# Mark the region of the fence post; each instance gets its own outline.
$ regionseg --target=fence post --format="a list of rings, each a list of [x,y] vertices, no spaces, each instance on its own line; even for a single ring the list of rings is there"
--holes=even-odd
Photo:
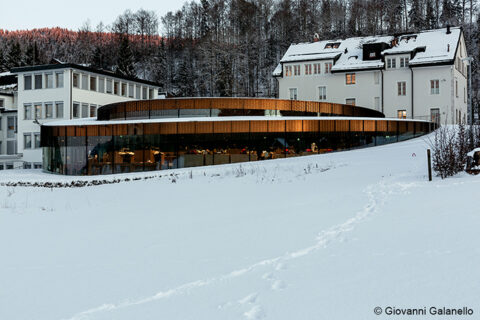
[[[427,154],[428,170],[428,175],[429,181],[432,181],[432,177],[431,160],[431,150],[429,149],[427,149]]]

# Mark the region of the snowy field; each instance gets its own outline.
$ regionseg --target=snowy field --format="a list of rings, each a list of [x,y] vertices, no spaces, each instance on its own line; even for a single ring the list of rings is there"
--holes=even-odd
[[[125,319],[193,319],[339,319],[480,319],[480,178],[464,174],[445,180],[427,181],[426,154],[427,145],[423,137],[406,142],[366,149],[299,158],[191,169],[100,177],[107,180],[130,179],[119,183],[78,188],[13,187],[4,185],[11,181],[48,182],[69,182],[72,177],[54,176],[32,170],[0,172],[0,320]],[[375,315],[373,310],[376,306],[403,308],[472,308],[473,316],[416,316],[410,317]]]

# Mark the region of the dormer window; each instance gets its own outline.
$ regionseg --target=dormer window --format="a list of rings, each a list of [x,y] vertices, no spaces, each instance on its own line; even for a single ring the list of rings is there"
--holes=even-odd
[[[387,65],[387,69],[395,69],[396,67],[396,58],[388,58],[386,59]]]
[[[340,44],[340,42],[336,42],[334,43],[328,43],[325,45],[325,49],[339,48]]]
[[[401,58],[400,59],[400,68],[407,68],[409,63],[409,58],[407,57],[403,57]]]

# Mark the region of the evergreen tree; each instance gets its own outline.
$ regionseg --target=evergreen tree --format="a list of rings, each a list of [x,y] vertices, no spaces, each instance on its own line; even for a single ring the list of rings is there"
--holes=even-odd
[[[25,59],[24,57],[25,64],[31,66],[40,64],[39,50],[38,49],[37,44],[35,41],[32,46],[32,44],[28,44],[27,48],[25,52]]]
[[[437,28],[437,24],[435,15],[435,11],[433,5],[433,0],[426,0],[426,11],[425,20],[426,28],[429,29],[433,29]]]
[[[6,61],[4,57],[3,51],[0,47],[0,72],[3,72],[7,70],[6,65]]]
[[[116,72],[125,75],[125,76],[136,77],[135,69],[134,66],[133,55],[130,47],[130,43],[126,35],[120,35],[120,43],[118,51],[117,67]]]
[[[426,21],[423,15],[422,8],[422,1],[420,0],[410,0],[410,9],[408,12],[408,16],[410,24],[410,29],[416,31],[423,30],[426,26]]]
[[[16,41],[12,43],[11,44],[9,50],[7,53],[5,60],[6,60],[6,65],[7,69],[10,69],[16,67],[22,66],[22,52],[20,46],[20,44]]]

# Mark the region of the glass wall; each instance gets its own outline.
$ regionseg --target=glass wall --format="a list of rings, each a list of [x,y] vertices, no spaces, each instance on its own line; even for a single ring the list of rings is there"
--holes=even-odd
[[[432,129],[429,123],[397,120],[260,120],[249,121],[182,122],[171,122],[76,126],[42,126],[42,144],[44,155],[43,163],[45,170],[56,173],[71,175],[93,175],[147,171],[213,165],[302,156],[385,144],[407,139],[427,133]]]

